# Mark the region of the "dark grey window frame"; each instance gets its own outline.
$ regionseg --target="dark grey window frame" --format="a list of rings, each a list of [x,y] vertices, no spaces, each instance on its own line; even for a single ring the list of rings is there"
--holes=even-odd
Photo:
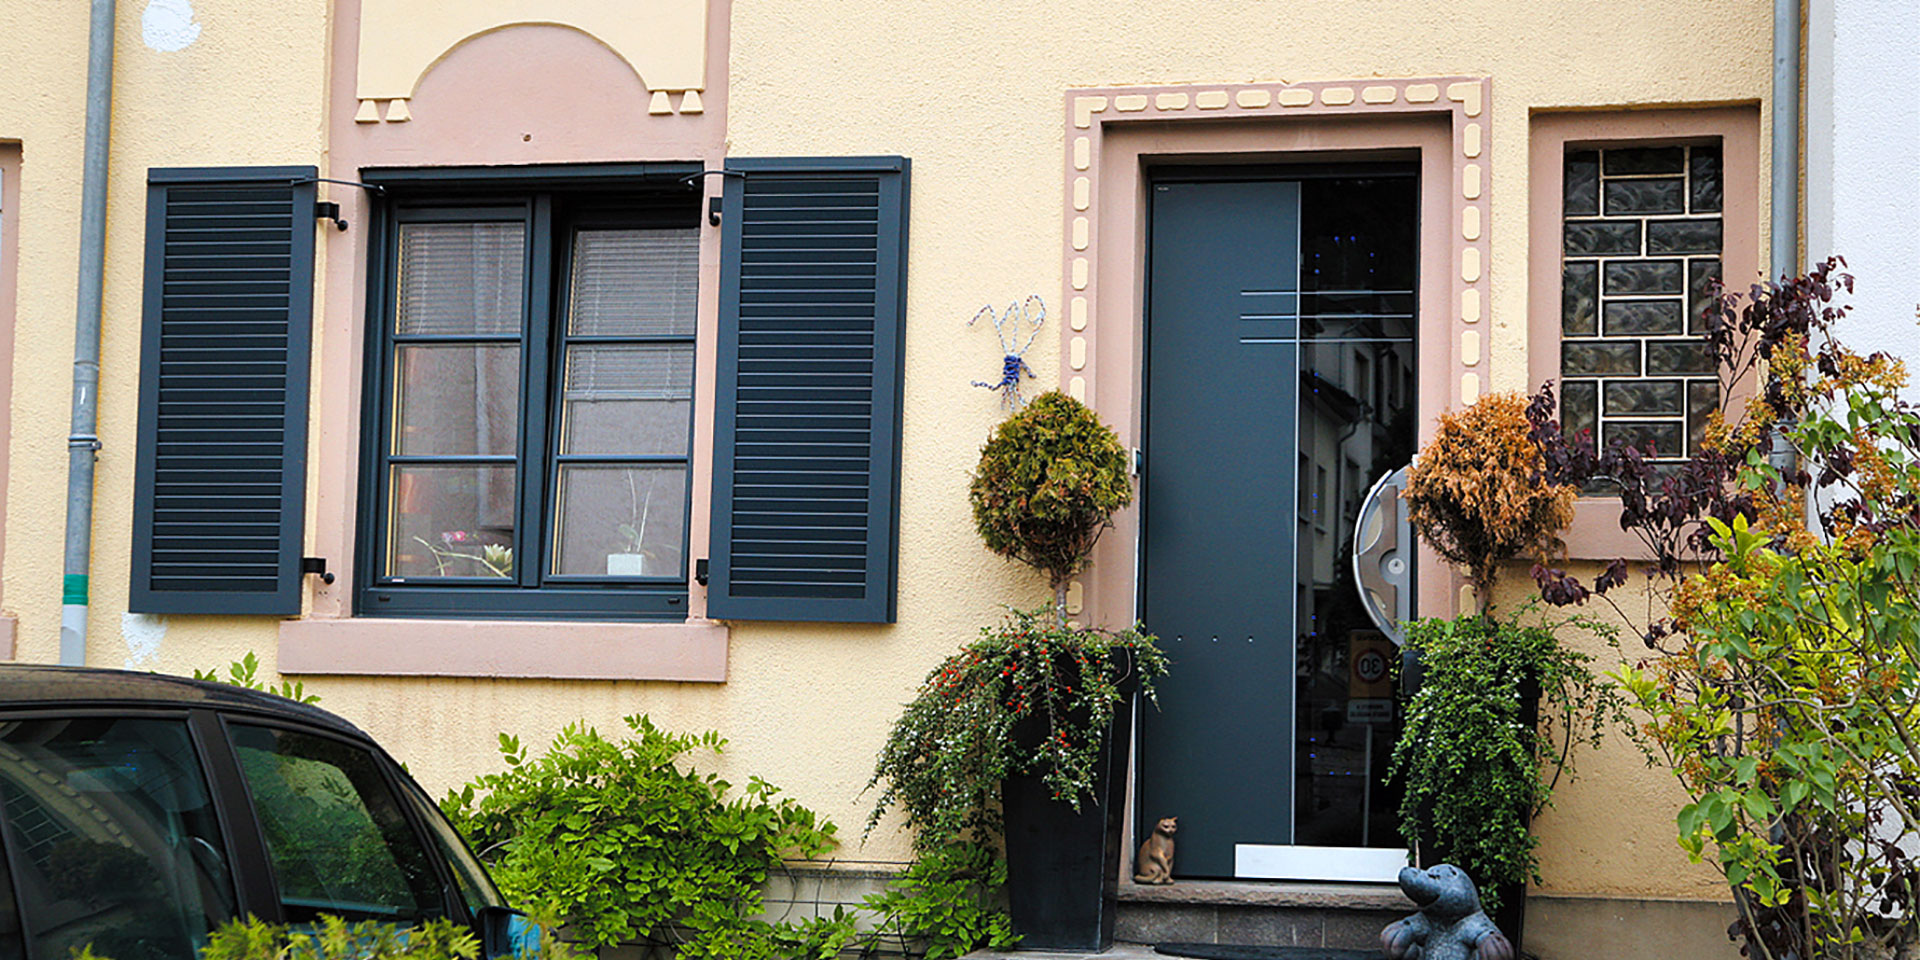
[[[638,222],[670,208],[676,223],[700,223],[699,163],[642,163],[363,170],[362,179],[378,186],[369,227],[367,320],[354,608],[356,615],[435,618],[684,620],[687,615],[687,550],[678,577],[626,581],[548,575],[552,518],[547,515],[558,462],[551,451],[558,422],[552,411],[559,386],[557,356],[565,314],[564,281],[571,254],[570,244],[554,245],[580,223],[609,224],[609,218],[594,208],[616,208],[629,216],[621,222]],[[522,405],[516,456],[516,555],[534,560],[517,560],[513,584],[452,577],[440,582],[398,582],[382,577],[390,441],[392,325],[398,225],[411,219],[479,210],[506,211],[518,205],[527,226],[526,304],[523,309]],[[692,433],[689,427],[687,471],[691,485]]]

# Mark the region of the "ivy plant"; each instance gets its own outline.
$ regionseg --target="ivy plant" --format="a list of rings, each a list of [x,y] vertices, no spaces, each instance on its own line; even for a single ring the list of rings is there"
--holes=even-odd
[[[1598,747],[1608,720],[1624,721],[1624,702],[1616,690],[1591,672],[1592,657],[1560,645],[1554,627],[1472,615],[1456,619],[1424,619],[1408,624],[1407,643],[1422,659],[1421,686],[1408,702],[1402,734],[1391,757],[1389,778],[1405,788],[1399,811],[1401,835],[1429,862],[1454,863],[1477,881],[1487,911],[1499,910],[1502,886],[1540,880],[1529,819],[1547,807],[1559,775],[1572,772],[1576,742]],[[1524,724],[1524,700],[1538,695],[1545,704],[1538,727]]]
[[[924,953],[926,960],[953,960],[977,949],[1006,950],[1018,941],[1008,914],[1001,907],[999,895],[1007,880],[1007,864],[992,847],[975,841],[955,839],[921,852],[909,869],[890,882],[887,891],[867,897],[863,905],[881,918],[874,937],[898,936],[904,950]]]

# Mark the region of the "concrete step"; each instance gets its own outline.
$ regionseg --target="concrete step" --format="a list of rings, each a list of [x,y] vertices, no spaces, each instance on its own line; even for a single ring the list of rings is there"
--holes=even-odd
[[[1129,883],[1120,885],[1115,939],[1140,944],[1175,942],[1378,950],[1380,930],[1416,910],[1394,884],[1358,884],[1213,881],[1181,881],[1171,885],[1149,886]]]

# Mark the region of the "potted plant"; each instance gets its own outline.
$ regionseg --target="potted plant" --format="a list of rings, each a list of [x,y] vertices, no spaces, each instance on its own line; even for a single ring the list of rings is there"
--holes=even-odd
[[[1120,817],[1124,801],[1125,740],[1111,733],[1128,728],[1134,693],[1153,697],[1154,682],[1166,672],[1166,659],[1150,637],[1133,628],[1117,631],[1067,627],[1049,607],[1031,611],[1016,610],[933,670],[896,723],[884,746],[870,786],[886,783],[866,825],[870,831],[890,808],[903,812],[922,855],[956,844],[1005,839],[1011,914],[1023,946],[1041,949],[1103,949],[1112,941],[1111,889],[1119,868]]]
[[[643,498],[638,493],[631,469],[625,472],[630,495],[630,516],[626,521],[616,524],[615,532],[622,546],[618,552],[608,553],[606,560],[606,572],[608,576],[623,576],[628,577],[673,575],[678,571],[660,568],[662,564],[656,553],[645,548],[644,539],[649,526],[652,491],[651,485]]]
[[[1408,646],[1421,665],[1419,685],[1408,701],[1402,733],[1392,755],[1389,776],[1403,786],[1400,831],[1422,866],[1446,862],[1465,870],[1477,883],[1487,910],[1517,950],[1522,942],[1526,883],[1538,879],[1530,820],[1548,804],[1554,782],[1542,775],[1551,763],[1554,778],[1572,769],[1571,745],[1582,738],[1597,746],[1606,720],[1622,718],[1623,702],[1613,688],[1598,681],[1588,666],[1592,658],[1560,645],[1553,626],[1540,625],[1527,610],[1505,617],[1493,616],[1493,588],[1502,565],[1523,554],[1558,550],[1557,534],[1571,521],[1574,487],[1542,481],[1542,454],[1531,438],[1525,400],[1514,394],[1488,395],[1462,412],[1444,415],[1435,436],[1415,461],[1406,492],[1410,520],[1421,541],[1464,570],[1477,598],[1476,609],[1455,619],[1426,618],[1407,625]]]
[[[886,784],[869,822],[869,830],[890,807],[902,809],[923,853],[953,842],[1005,841],[1011,920],[1024,948],[1098,950],[1110,946],[1119,871],[1126,742],[1134,693],[1153,694],[1153,683],[1166,672],[1166,658],[1137,626],[1115,632],[1070,623],[1065,605],[1069,581],[1087,567],[1093,546],[1115,511],[1132,501],[1127,458],[1116,436],[1084,405],[1057,391],[1036,398],[992,431],[969,489],[977,528],[989,549],[1046,573],[1054,601],[1040,610],[1015,612],[934,670],[890,733],[872,782]]]

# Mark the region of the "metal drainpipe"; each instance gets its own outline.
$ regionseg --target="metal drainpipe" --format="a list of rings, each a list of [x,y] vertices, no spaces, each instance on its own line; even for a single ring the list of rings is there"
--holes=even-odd
[[[1772,99],[1772,137],[1770,279],[1777,281],[1803,272],[1799,251],[1800,215],[1800,160],[1801,138],[1800,105],[1802,21],[1800,0],[1774,0]],[[1803,497],[1803,521],[1807,530],[1822,536],[1818,495],[1810,488]],[[1789,469],[1795,465],[1794,453],[1783,437],[1775,437],[1775,462]]]
[[[89,50],[75,346],[69,451],[69,470],[59,662],[68,665],[85,664],[95,458],[100,443],[96,435],[102,313],[107,183],[116,0],[92,0]]]
[[[1799,229],[1799,105],[1801,28],[1799,0],[1774,0],[1773,68],[1772,83],[1772,166],[1770,272],[1774,280],[1797,274]]]

